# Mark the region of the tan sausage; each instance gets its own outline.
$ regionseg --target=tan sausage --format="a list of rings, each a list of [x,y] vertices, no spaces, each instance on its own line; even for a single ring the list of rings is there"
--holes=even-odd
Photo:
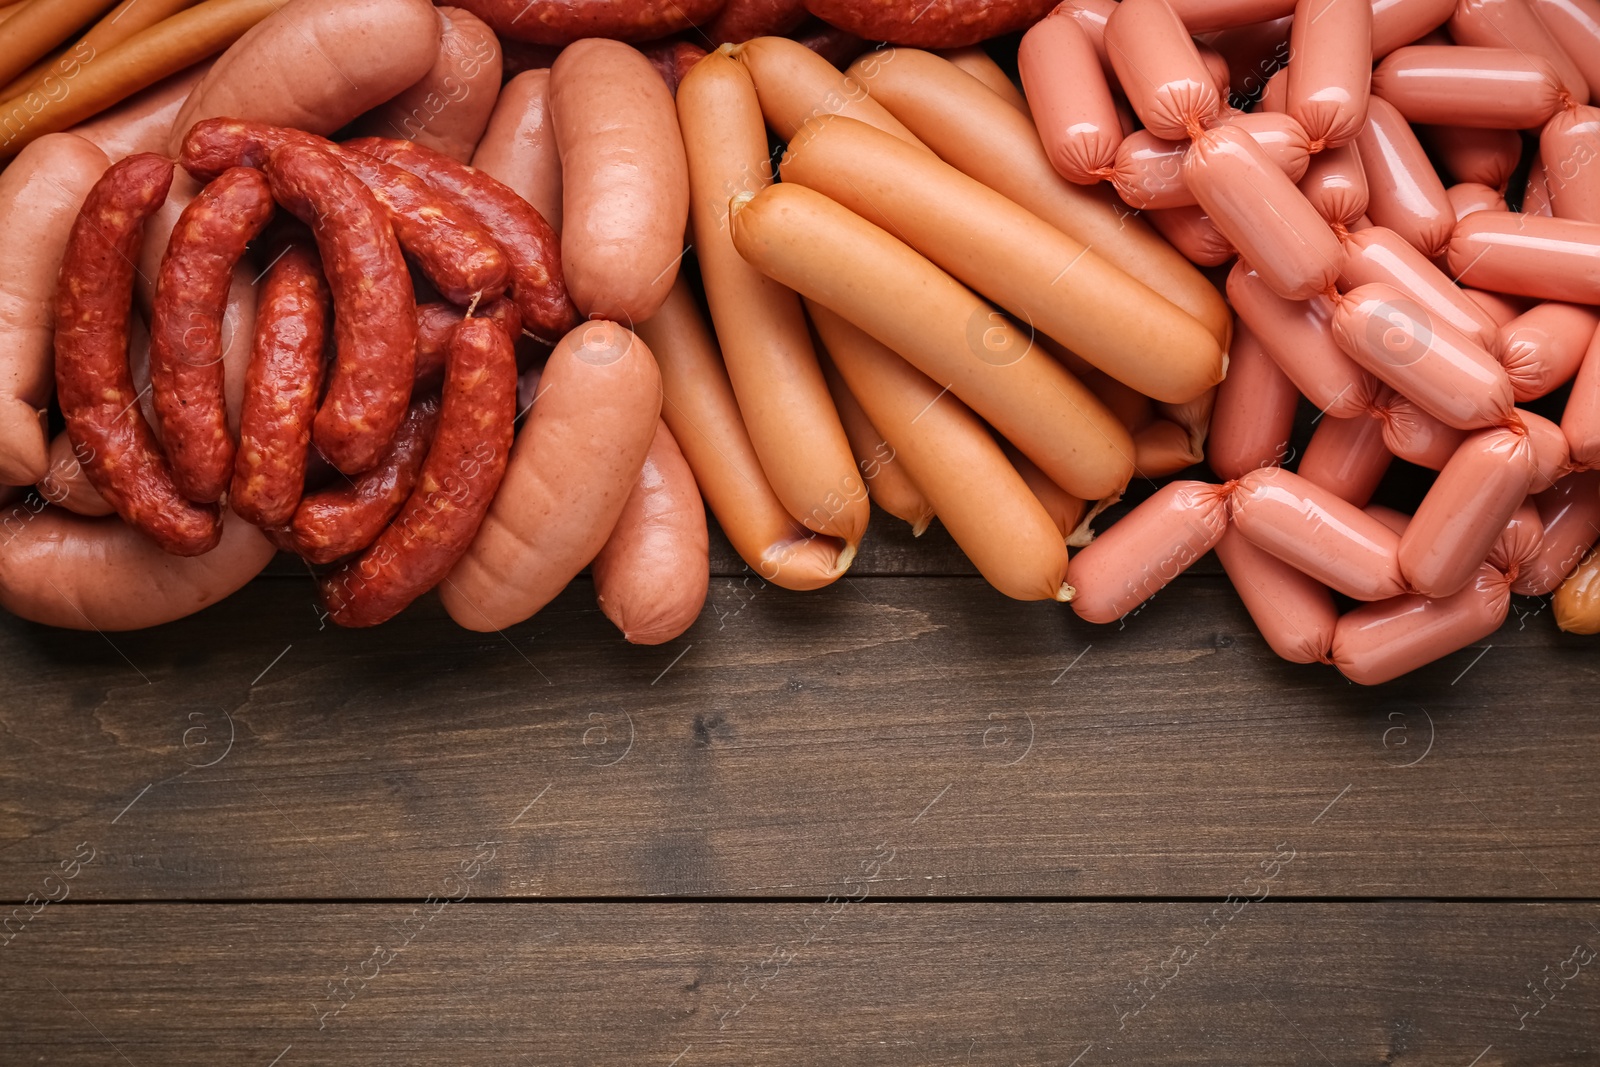
[[[358,134],[411,140],[467,163],[484,133],[495,105],[502,78],[502,54],[495,32],[474,15],[457,7],[435,8],[441,25],[439,51],[431,69],[417,82],[358,120]]]
[[[139,152],[164,152],[168,144],[173,124],[186,99],[212,65],[205,61],[172,76],[131,97],[121,104],[68,131],[95,143],[113,162]]]
[[[729,201],[737,195],[752,195],[771,184],[766,133],[755,89],[746,70],[723,51],[706,56],[684,79],[676,100],[689,163],[694,244],[719,345],[750,437],[771,486],[790,514],[814,531],[857,545],[866,531],[870,511],[846,434],[828,391],[797,295],[748,264],[734,247],[729,220]],[[881,134],[889,142],[936,163],[928,153]],[[832,125],[860,125],[843,118]]]
[[[567,288],[581,313],[629,325],[649,319],[662,304],[677,273],[689,208],[689,185],[683,142],[671,93],[646,58],[630,45],[590,38],[567,47],[551,69],[550,102],[563,170],[563,211],[562,256]]]
[[[974,45],[969,47],[940,50],[938,54],[952,64],[981,82],[1025,115],[1032,113],[1029,104],[1023,93],[999,65],[981,46]]]
[[[755,85],[765,119],[782,140],[790,140],[807,119],[835,114],[859,120],[918,146],[923,142],[869,95],[856,73],[857,67],[865,63],[870,71],[880,62],[892,62],[898,50],[869,53],[844,74],[802,44],[779,37],[761,37],[727,49],[745,67]]]
[[[896,450],[883,438],[840,375],[837,368],[825,354],[819,354],[825,378],[871,500],[886,512],[910,524],[914,536],[921,536],[935,517],[932,506],[898,460]]]
[[[502,87],[484,134],[471,159],[471,165],[513,189],[540,213],[558,236],[562,230],[562,170],[549,103],[549,70],[543,69],[522,72]]]

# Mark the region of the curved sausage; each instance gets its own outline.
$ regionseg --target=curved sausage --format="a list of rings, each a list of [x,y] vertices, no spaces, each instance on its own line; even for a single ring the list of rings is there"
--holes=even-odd
[[[197,503],[218,501],[231,482],[236,447],[227,424],[221,333],[233,274],[248,245],[268,223],[275,207],[266,179],[258,169],[233,168],[210,183],[182,210],[162,260],[151,323],[151,385],[159,432],[178,490]]]
[[[456,327],[466,316],[465,309],[444,302],[436,302],[417,306],[417,349],[413,396],[437,390],[442,385],[448,360],[449,343]],[[509,299],[503,297],[490,304],[479,307],[474,315],[496,322],[507,335],[514,338],[521,335],[521,317],[515,306]]]
[[[87,454],[81,459],[75,450],[68,434],[62,431],[50,445],[50,467],[36,486],[39,495],[47,502],[79,515],[90,517],[99,517],[113,514],[114,510],[94,488],[89,480],[83,464]]]
[[[1524,0],[1460,0],[1448,22],[1450,36],[1458,45],[1507,48],[1544,59],[1554,68],[1567,95],[1578,104],[1588,104],[1588,86],[1580,69],[1568,56],[1537,14],[1533,4]]]
[[[906,472],[894,449],[877,430],[830,360],[823,355],[820,360],[826,381],[858,467],[867,487],[870,499],[886,512],[910,524],[914,536],[920,537],[932,522],[934,513],[931,505]],[[1015,467],[1017,457],[1010,457]]]
[[[725,0],[632,0],[628,3],[618,3],[613,0],[460,0],[458,5],[484,20],[501,37],[544,45],[566,46],[584,38],[607,38],[639,42],[662,38],[709,20],[723,7]]]
[[[881,62],[892,62],[897,54],[893,51],[869,53],[844,74],[804,46],[780,37],[763,37],[732,47],[727,51],[745,67],[755,85],[765,119],[782,140],[792,140],[802,124],[809,118],[835,114],[857,119],[914,144],[923,144],[903,124],[869,96],[859,75],[874,73]],[[979,88],[982,84],[964,74]]]
[[[1372,48],[1374,60],[1380,60],[1398,48],[1418,40],[1446,23],[1455,8],[1455,0],[1373,0]]]
[[[1360,684],[1376,686],[1492,635],[1504,621],[1509,611],[1508,582],[1495,568],[1486,565],[1477,569],[1466,587],[1446,599],[1434,599],[1418,594],[1406,594],[1383,602],[1364,605],[1342,616],[1335,629],[1331,660],[1347,678]]]
[[[1418,45],[1398,49],[1381,62],[1372,75],[1372,91],[1389,103],[1411,122],[1454,127],[1475,127],[1513,130],[1540,127],[1562,107],[1563,91],[1557,72],[1545,58],[1509,47],[1466,47],[1439,45]]]
[[[1111,176],[1122,134],[1112,95],[1087,32],[1076,19],[1060,14],[1053,14],[1037,23],[1023,36],[1018,55],[1018,64],[1028,103],[1041,139],[1057,172],[1071,181],[1088,186]]]
[[[1059,364],[1037,352],[1028,358],[1033,344],[994,309],[902,242],[817,192],[786,181],[735,207],[732,223],[734,243],[744,257],[768,275],[854,323],[944,385],[1013,442],[1067,491],[1088,500],[1119,494],[1133,472],[1132,440],[1099,401]]]
[[[357,126],[362,134],[411,140],[463,162],[467,162],[485,131],[501,85],[503,64],[498,37],[484,22],[462,8],[442,6],[435,8],[441,27],[439,51],[432,67],[419,81],[362,117]]]
[[[1356,140],[1368,181],[1369,193],[1368,215],[1374,223],[1394,230],[1430,259],[1440,254],[1450,239],[1456,219],[1442,183],[1405,118],[1387,101],[1375,96],[1369,100],[1367,120]]]
[[[1510,418],[1514,401],[1511,384],[1503,368],[1483,347],[1430,312],[1415,300],[1389,284],[1371,283],[1354,288],[1337,303],[1332,319],[1333,336],[1341,349],[1369,372],[1448,425],[1466,430],[1506,423]]]
[[[709,584],[708,532],[704,505],[687,462],[665,424],[659,422],[640,475],[608,540],[591,565],[599,607],[632,644],[657,645],[678,637],[693,624],[705,603]]]
[[[677,103],[689,163],[693,241],[718,342],[749,436],[772,488],[791,515],[812,530],[857,545],[866,531],[870,509],[841,420],[829,394],[798,297],[744,260],[732,242],[729,203],[734,196],[755,194],[771,183],[766,133],[756,92],[745,69],[721,51],[702,60],[681,85]],[[927,158],[926,151],[907,149]]]
[[[561,162],[549,106],[549,70],[521,72],[502,87],[486,130],[471,160],[472,166],[507,186],[530,204],[558,237],[562,229],[562,189]]]
[[[1542,536],[1539,554],[1525,564],[1520,574],[1513,580],[1512,592],[1522,595],[1545,595],[1556,589],[1600,537],[1600,471],[1583,471],[1568,475],[1550,489],[1535,496],[1534,500],[1542,525]]]
[[[1511,212],[1479,211],[1469,215],[1457,224],[1447,250],[1448,267],[1460,284],[1503,293],[1582,304],[1600,304],[1600,223]]]
[[[1219,230],[1276,293],[1291,299],[1302,299],[1331,290],[1339,268],[1340,246],[1331,229],[1295,186],[1246,132],[1236,126],[1222,125],[1199,134],[1183,164],[1184,176],[1196,199]]]
[[[1435,598],[1449,596],[1464,587],[1487,557],[1497,538],[1527,495],[1535,474],[1533,449],[1526,432],[1519,428],[1495,428],[1470,435],[1443,469],[1423,499],[1400,541],[1399,556],[1401,571],[1412,590]]]
[[[1105,34],[1107,54],[1120,85],[1136,113],[1153,135],[1170,140],[1182,140],[1196,136],[1217,116],[1223,102],[1187,28],[1167,0],[1123,0],[1108,19]]]
[[[1285,108],[1305,128],[1314,152],[1347,144],[1357,136],[1365,120],[1369,90],[1373,84],[1371,43],[1373,12],[1370,0],[1298,0],[1291,29]]]
[[[1344,239],[1339,281],[1345,291],[1376,282],[1388,284],[1415,300],[1433,320],[1445,323],[1464,334],[1488,351],[1499,352],[1499,328],[1494,319],[1460,290],[1450,278],[1393,230],[1380,226],[1373,226],[1347,235]]]
[[[557,344],[542,373],[538,398],[515,444],[503,483],[478,533],[441,590],[441,599],[452,618],[465,628],[479,631],[501,629],[527,619],[555,597],[599,552],[615,526],[640,471],[658,423],[662,402],[661,379],[655,359],[645,342],[614,322],[594,321],[578,326]]]
[[[304,245],[290,244],[268,268],[259,297],[256,326],[240,423],[240,440],[232,475],[230,506],[242,518],[264,528],[289,522],[302,498],[312,426],[323,382],[323,351],[331,299],[315,254]]]
[[[440,45],[440,20],[427,0],[352,0],[332,5],[306,0],[288,0],[237,41],[216,63],[193,91],[174,124],[167,151],[178,156],[184,137],[195,123],[215,116],[251,121],[327,135],[424,78],[437,59]]]
[[[1536,306],[1500,328],[1498,355],[1510,378],[1516,401],[1525,402],[1547,395],[1572,379],[1577,372],[1600,323],[1600,314],[1592,308],[1556,302],[1546,302]]]
[[[180,495],[148,424],[139,410],[128,364],[128,322],[135,268],[145,223],[164,200],[173,177],[173,163],[159,156],[141,153],[112,165],[90,192],[67,240],[56,301],[56,382],[58,398],[74,448],[86,458],[89,480],[129,525],[145,533],[173,555],[197,556],[215,548],[221,535],[221,520],[217,507],[192,504]]]
[[[1337,235],[1341,228],[1348,230],[1366,213],[1369,199],[1368,187],[1358,148],[1352,143],[1319,152],[1310,158],[1306,172],[1297,184],[1301,192]]]
[[[844,574],[855,554],[853,546],[808,531],[789,515],[772,491],[752,447],[715,342],[685,278],[679,278],[658,316],[641,326],[641,335],[659,359],[663,393],[662,416],[686,456],[708,505],[738,554],[764,580],[786,589],[809,590],[829,584]]]
[[[211,62],[203,62],[159,82],[122,103],[67,131],[95,143],[112,161],[143,152],[165,152],[169,143],[175,119],[188,97],[210,68]]]
[[[1054,0],[987,0],[978,4],[957,0],[806,0],[806,9],[824,21],[866,39],[927,48],[951,48],[964,46],[1023,29],[1043,17],[1054,5]]]
[[[1196,481],[1175,481],[1164,486],[1100,534],[1074,557],[1070,574],[1075,592],[1070,602],[1079,617],[1094,623],[1110,623],[1122,618],[1157,593],[1216,545],[1227,531],[1230,488]]]
[[[1242,323],[1236,329],[1230,350],[1228,375],[1219,387],[1206,453],[1211,468],[1224,479],[1236,479],[1260,466],[1278,466],[1291,456],[1290,440],[1301,392],[1267,353],[1250,329]]]
[[[565,49],[551,70],[550,101],[563,168],[564,218],[561,261],[572,300],[582,314],[631,324],[649,319],[663,302],[677,272],[689,207],[687,165],[672,96],[648,62],[636,49],[614,41],[586,40]]]
[[[930,53],[901,49],[874,54],[854,64],[849,73],[901,121],[907,123],[940,157],[1085,245],[1095,248],[1105,259],[1198,319],[1224,346],[1229,339],[1232,319],[1225,301],[1206,278],[1106,190],[1083,188],[1063,179],[1055,172],[1031,122],[964,72]]]
[[[147,628],[181,619],[231,595],[260,573],[275,555],[275,549],[256,528],[236,519],[222,525],[218,545],[202,556],[184,559],[164,552],[146,536],[117,519],[89,519],[49,506],[30,518],[22,527],[0,538],[0,607],[33,622],[70,629],[115,632]]]
[[[1258,547],[1230,527],[1214,547],[1216,556],[1263,637],[1277,655],[1292,663],[1328,662],[1338,613],[1328,588]]]
[[[1489,186],[1473,182],[1461,182],[1447,188],[1447,195],[1458,222],[1467,215],[1479,210],[1507,211],[1508,206],[1503,194]]]
[[[1018,473],[1010,465],[982,422],[965,406],[895,353],[825,308],[810,303],[809,312],[836,366],[872,421],[895,450],[896,457],[928,499],[940,521],[986,579],[1002,593],[1019,600],[1070,600],[1073,591],[1067,584],[1068,557],[1064,537]]]
[[[1018,85],[981,46],[974,45],[965,47],[938,51],[940,56],[990,89],[1024,115],[1033,115],[1028,102]]]
[[[57,278],[70,233],[85,198],[109,165],[105,154],[92,144],[71,134],[55,134],[31,143],[0,175],[0,484],[32,484],[45,476],[50,461],[43,414],[53,391],[54,361],[52,342]]]
[[[1325,416],[1319,420],[1297,469],[1299,475],[1361,508],[1367,504],[1390,466],[1393,456],[1387,447],[1383,435],[1383,423],[1365,415],[1347,419]]]
[[[1503,193],[1522,156],[1522,141],[1518,131],[1455,125],[1425,127],[1417,131],[1421,140],[1457,183],[1468,182],[1481,184]]]
[[[838,118],[805,123],[780,164],[783,179],[818,191],[904,241],[931,260],[1115,378],[1156,399],[1171,402],[1189,401],[1222,379],[1224,352],[1199,322],[1074,239],[1045,224],[1038,217],[933,156],[861,123]]]
[[[311,146],[288,145],[272,153],[265,170],[278,203],[312,227],[334,303],[336,354],[325,398],[313,423],[313,441],[329,462],[346,474],[355,474],[373,465],[404,419],[412,386],[416,345],[415,304],[406,267],[383,209],[364,184],[329,153]]]
[[[1595,164],[1600,157],[1600,108],[1584,105],[1567,109],[1546,123],[1539,136],[1539,156],[1546,179],[1549,200],[1553,216],[1600,223],[1600,183],[1595,176]]]
[[[714,44],[739,43],[762,36],[789,34],[798,28],[807,16],[804,0],[727,0],[718,14],[705,28],[705,33]]]
[[[1232,499],[1232,518],[1235,528],[1252,543],[1331,588],[1353,598],[1366,601],[1384,600],[1406,590],[1398,562],[1399,536],[1387,526],[1335,494],[1294,473],[1277,468],[1260,468],[1238,480]]]

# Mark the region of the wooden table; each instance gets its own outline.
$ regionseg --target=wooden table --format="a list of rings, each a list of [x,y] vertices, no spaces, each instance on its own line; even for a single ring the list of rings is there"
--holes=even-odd
[[[1379,690],[1273,658],[1210,559],[1119,627],[1087,626],[1058,604],[1016,604],[987,589],[937,531],[916,545],[878,516],[879,533],[845,581],[805,596],[765,587],[718,544],[710,602],[687,636],[662,648],[627,647],[597,610],[586,577],[530,623],[487,636],[455,629],[431,599],[375,632],[321,629],[308,580],[285,565],[218,607],[158,631],[102,636],[0,622],[7,696],[0,711],[0,897],[15,903],[0,944],[0,1064],[110,1064],[752,1064],[1594,1064],[1600,1061],[1600,643],[1556,633],[1545,601],[1521,598],[1496,638]]]

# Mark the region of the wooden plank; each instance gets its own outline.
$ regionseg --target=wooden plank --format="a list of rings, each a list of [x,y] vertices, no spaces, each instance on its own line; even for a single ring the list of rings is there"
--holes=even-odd
[[[1600,962],[1580,963],[1600,942],[1600,905],[1289,904],[1272,901],[1256,903],[1084,904],[955,904],[898,903],[573,905],[472,903],[339,905],[52,906],[0,954],[3,1063],[348,1065],[601,1063],[672,1067],[759,1063],[823,1064],[1284,1065],[1369,1064],[1592,1065],[1600,1054]],[[449,885],[444,875],[475,855],[470,848],[433,871],[434,893],[473,894],[476,884]],[[534,845],[527,837],[503,842],[485,871]],[[1529,987],[1548,978],[1550,994],[1536,1001]]]
[[[375,632],[320,631],[308,583],[264,582],[193,619],[155,631],[102,638],[0,621],[0,665],[11,687],[0,711],[0,899],[20,901],[82,841],[102,857],[73,890],[78,899],[421,898],[462,851],[537,816],[538,838],[495,868],[479,891],[496,897],[697,895],[818,896],[877,843],[893,835],[900,857],[877,891],[903,896],[1221,897],[1263,850],[1292,837],[1302,854],[1278,895],[1566,898],[1600,897],[1600,721],[1593,713],[1597,667],[1594,641],[1555,634],[1547,614],[1509,622],[1486,650],[1467,650],[1379,691],[1344,684],[1329,668],[1288,666],[1271,655],[1221,579],[1183,580],[1120,628],[1087,626],[1060,605],[1011,603],[974,579],[854,579],[806,596],[719,580],[705,615],[685,639],[653,650],[623,645],[580,582],[531,623],[497,635],[462,632],[429,601]]]

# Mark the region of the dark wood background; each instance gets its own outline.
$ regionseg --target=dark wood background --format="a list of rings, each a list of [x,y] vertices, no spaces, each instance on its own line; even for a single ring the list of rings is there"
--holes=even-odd
[[[285,563],[219,607],[160,630],[103,637],[0,621],[0,917],[0,1064],[113,1064],[752,1064],[1594,1064],[1600,1061],[1600,643],[1557,633],[1544,599],[1520,598],[1494,640],[1377,690],[1273,657],[1209,558],[1120,627],[1090,627],[1060,605],[1011,603],[982,584],[938,530],[916,543],[883,516],[850,576],[812,595],[766,588],[718,544],[708,607],[686,637],[658,649],[626,646],[595,607],[587,577],[529,623],[488,636],[457,630],[430,599],[375,632],[320,629],[309,580]]]

